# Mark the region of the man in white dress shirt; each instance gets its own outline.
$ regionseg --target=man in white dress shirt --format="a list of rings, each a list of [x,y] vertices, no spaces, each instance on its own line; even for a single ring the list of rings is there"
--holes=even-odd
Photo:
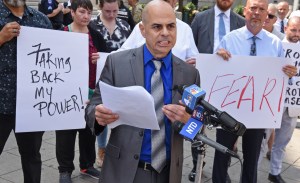
[[[175,46],[172,48],[172,52],[174,55],[190,64],[195,64],[195,57],[198,53],[198,51],[194,41],[192,31],[189,25],[182,21],[176,18],[177,28],[177,38]],[[145,43],[145,39],[142,35],[139,28],[139,22],[135,27],[130,35],[119,50],[116,51],[120,51],[139,47]],[[163,0],[167,2],[174,8],[177,2],[177,0]]]
[[[217,54],[221,56],[226,60],[230,59],[231,55],[235,55],[254,56],[264,56],[283,57],[283,49],[282,44],[279,38],[265,30],[262,27],[268,15],[268,0],[248,0],[245,8],[244,9],[244,13],[246,21],[246,26],[231,32],[224,36],[217,50]],[[247,129],[242,138],[243,156],[244,161],[243,164],[242,178],[241,182],[253,183],[257,183],[257,165],[262,141],[264,133],[264,129]],[[225,183],[228,168],[227,164],[229,156],[216,151],[215,152],[213,171],[213,183]],[[216,141],[231,149],[239,136],[237,136],[224,130],[218,130],[216,136],[217,136]],[[287,65],[282,68],[282,71],[290,77],[296,75],[297,69],[294,65]],[[258,121],[261,119],[255,119]]]
[[[289,6],[288,2],[284,1],[283,1],[279,3],[278,2],[277,9],[278,18],[275,24],[274,25],[277,30],[283,33],[284,33],[284,28],[287,24],[288,19],[286,17],[289,11]]]

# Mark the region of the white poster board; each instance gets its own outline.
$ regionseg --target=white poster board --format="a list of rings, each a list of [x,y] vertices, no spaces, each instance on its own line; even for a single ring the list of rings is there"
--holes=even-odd
[[[196,68],[199,69],[201,81],[201,88],[206,91],[206,95],[205,100],[213,105],[220,110],[227,112],[240,122],[242,122],[248,128],[279,128],[281,124],[281,120],[284,103],[286,86],[289,78],[282,72],[282,67],[289,63],[285,58],[263,57],[239,56],[232,56],[229,61],[224,61],[221,57],[214,54],[200,54],[197,58]]]
[[[289,83],[287,86],[286,94],[285,105],[288,107],[300,108],[300,76],[299,78],[300,71],[299,73],[300,65],[300,44],[292,43],[284,43],[283,41],[283,45],[285,52],[285,56],[286,58],[290,58],[292,61],[293,62],[292,65],[296,66],[298,69],[297,75],[293,77],[293,78]]]
[[[88,98],[88,35],[84,34],[27,27],[22,27],[20,34],[17,40],[17,86],[16,121],[16,132],[46,131],[51,130],[72,129],[85,128],[84,111],[85,103]]]

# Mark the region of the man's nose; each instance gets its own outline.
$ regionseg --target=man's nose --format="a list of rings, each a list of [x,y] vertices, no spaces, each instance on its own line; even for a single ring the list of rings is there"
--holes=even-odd
[[[162,35],[168,35],[169,33],[169,31],[167,27],[165,25],[162,29]]]

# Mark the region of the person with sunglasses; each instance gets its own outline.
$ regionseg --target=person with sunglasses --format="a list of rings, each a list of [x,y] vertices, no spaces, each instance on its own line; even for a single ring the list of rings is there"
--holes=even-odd
[[[268,13],[267,18],[264,23],[263,25],[263,29],[268,30],[266,31],[270,32],[275,35],[281,40],[283,40],[283,39],[285,35],[279,31],[279,30],[274,27],[274,25],[276,22],[278,18],[277,19],[276,12],[277,12],[276,5],[271,3],[268,6],[268,11],[267,9]]]

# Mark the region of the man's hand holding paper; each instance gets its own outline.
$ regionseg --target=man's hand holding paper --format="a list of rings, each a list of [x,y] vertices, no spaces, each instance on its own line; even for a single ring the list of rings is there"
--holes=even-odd
[[[111,86],[103,82],[99,82],[103,104],[97,106],[95,111],[96,119],[99,124],[104,126],[108,124],[108,127],[113,128],[120,125],[128,125],[137,127],[141,128],[159,130],[159,127],[157,122],[156,115],[154,107],[154,102],[152,97],[143,87],[137,86],[133,86],[120,88]]]
[[[103,104],[99,104],[101,105],[96,106],[95,111],[95,119],[97,120],[98,124],[104,126],[116,121],[116,120],[120,119],[119,118],[118,114],[114,113],[109,109],[105,108]]]

